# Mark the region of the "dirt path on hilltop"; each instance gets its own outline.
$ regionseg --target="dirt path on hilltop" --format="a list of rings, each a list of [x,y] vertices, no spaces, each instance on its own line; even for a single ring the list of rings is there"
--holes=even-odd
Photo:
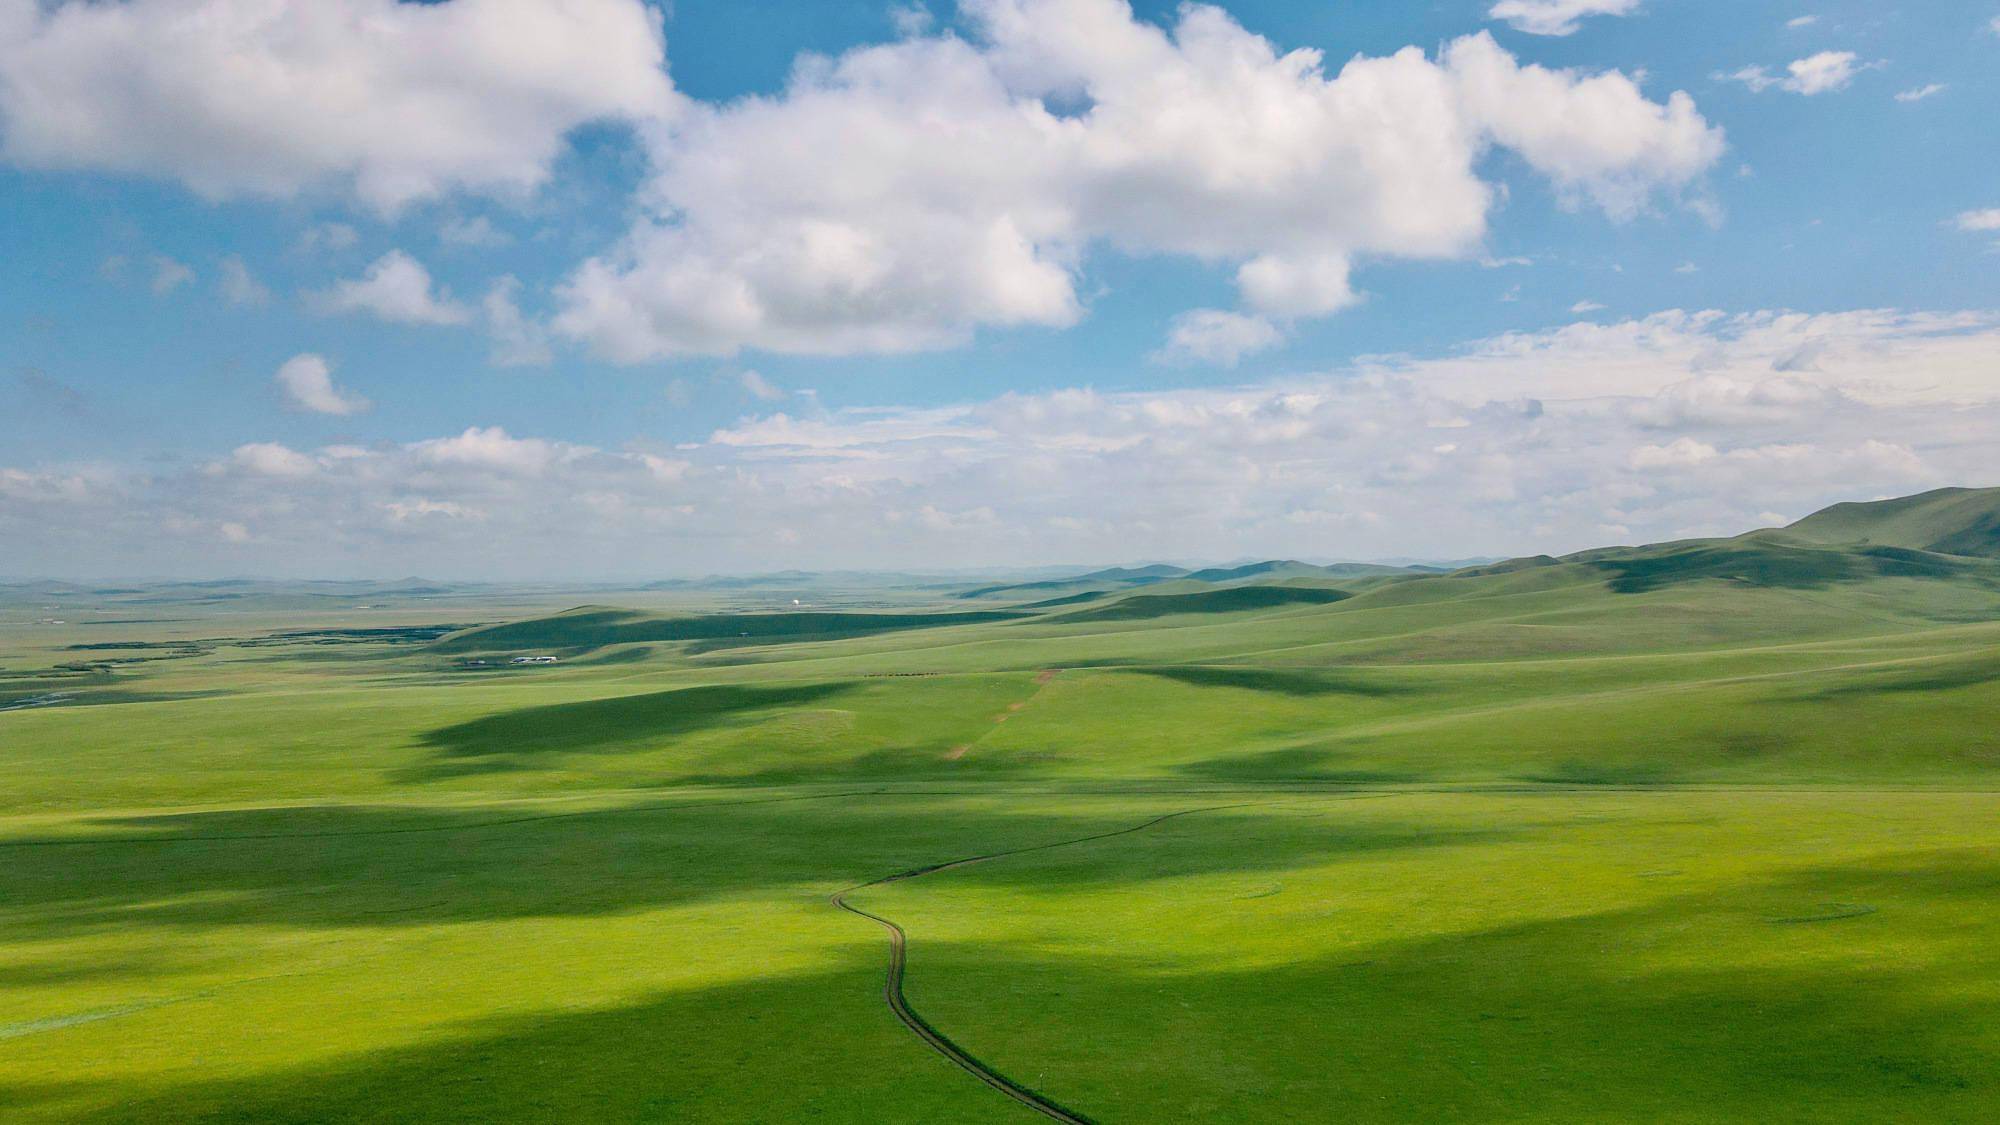
[[[946,760],[955,761],[961,759],[1015,713],[1019,712],[1041,694],[1048,684],[1062,672],[1060,667],[1041,670],[1034,679],[1035,690],[1024,699],[1009,704],[1006,710],[992,720],[992,728],[972,741],[954,746],[945,755]]]
[[[833,906],[876,923],[888,932],[891,948],[883,999],[894,1015],[927,1045],[955,1065],[1006,1096],[1045,1117],[1074,1125],[1090,1125],[1090,1119],[1015,1081],[966,1052],[910,1006],[903,992],[908,937],[897,923],[848,903],[848,895],[862,890],[1012,856],[1093,842],[1139,832],[1176,818],[1203,812],[1242,807],[1256,802],[1178,810],[1126,828],[1000,852],[978,855],[901,871],[841,890],[830,897]]]

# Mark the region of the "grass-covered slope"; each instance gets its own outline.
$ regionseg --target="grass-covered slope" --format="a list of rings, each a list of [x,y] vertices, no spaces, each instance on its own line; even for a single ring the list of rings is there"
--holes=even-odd
[[[1777,531],[1754,533],[1756,538],[1776,538],[1807,543],[1905,548],[1959,556],[2000,557],[2000,488],[1946,488],[1908,497],[1871,502],[1843,503],[1822,510]]]
[[[2000,489],[1944,489],[1906,498],[1834,505],[1783,528],[1759,530],[1732,538],[1601,549],[1570,555],[1565,561],[1586,563],[1610,574],[1611,589],[1629,594],[1679,583],[1714,579],[1768,587],[1813,588],[1877,577],[1943,578],[1960,574],[2000,580],[2000,569],[1987,560],[2000,560]],[[1556,562],[1545,557],[1501,565],[1510,568]]]
[[[0,1117],[19,1122],[634,1121],[1012,1122],[1029,1114],[938,1056],[884,1005],[887,933],[831,905],[834,893],[901,928],[908,1004],[970,1056],[1094,1121],[1997,1121],[2000,1108],[2000,587],[1986,558],[1936,549],[1981,526],[1975,509],[1949,504],[1917,530],[1826,530],[1539,557],[1441,575],[1364,576],[1329,585],[1207,585],[1181,576],[1002,613],[711,613],[518,606],[249,616],[236,611],[62,626],[0,619],[0,687],[64,697],[0,716]],[[525,669],[457,660],[455,652],[586,651],[616,653]],[[447,623],[504,618],[510,623],[425,642]],[[887,604],[934,605],[951,591],[931,587]]]
[[[1664,547],[1590,555],[1586,561],[1611,575],[1610,588],[1621,593],[1639,592],[1674,584],[1711,579],[1732,581],[1758,586],[1812,588],[1873,577],[1946,577],[1972,569],[1953,558],[1918,550],[1884,546],[1808,547],[1773,541],[1733,540],[1669,545]]]

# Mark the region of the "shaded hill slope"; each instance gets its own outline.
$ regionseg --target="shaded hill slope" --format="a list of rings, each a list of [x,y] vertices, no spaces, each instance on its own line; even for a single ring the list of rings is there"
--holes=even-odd
[[[1035,596],[1042,599],[1020,608],[1038,608],[1171,583],[1175,592],[1194,592],[1199,587],[1296,580],[1339,581],[1360,578],[1382,578],[1443,571],[1366,563],[1313,564],[1295,560],[1273,559],[1226,567],[1214,567],[1191,571],[1163,564],[1136,568],[1110,568],[1070,577],[1012,584],[979,586],[954,595],[962,599],[994,599]]]
[[[443,653],[492,652],[526,649],[583,650],[624,643],[683,641],[754,641],[814,640],[859,636],[873,633],[1009,620],[1019,615],[1002,611],[924,614],[811,612],[666,616],[593,605],[550,616],[468,630],[440,640],[432,650]]]
[[[971,599],[1059,592],[1105,591],[1148,585],[1181,578],[1190,574],[1186,569],[1166,564],[1155,564],[1136,568],[1113,567],[1071,576],[1027,582],[979,586],[955,594],[959,599]]]
[[[1784,527],[1758,530],[1728,539],[1680,541],[1633,547],[1598,548],[1555,560],[1542,556],[1481,568],[1473,573],[1492,574],[1541,566],[1580,563],[1605,571],[1612,591],[1630,594],[1686,582],[1720,579],[1755,586],[1807,589],[1871,578],[1942,578],[1966,574],[2000,579],[2000,571],[1988,560],[2000,560],[2000,489],[1951,488],[1885,501],[1836,504]]]
[[[1823,544],[1900,548],[1963,556],[2000,558],[2000,488],[1945,488],[1912,496],[1879,501],[1836,504],[1780,529],[1754,532],[1744,538]]]
[[[1354,596],[1346,591],[1321,587],[1280,585],[1244,585],[1209,591],[1167,594],[1132,594],[1109,604],[1063,614],[1062,623],[1144,619],[1195,613],[1228,613],[1293,605],[1324,605],[1345,600]]]

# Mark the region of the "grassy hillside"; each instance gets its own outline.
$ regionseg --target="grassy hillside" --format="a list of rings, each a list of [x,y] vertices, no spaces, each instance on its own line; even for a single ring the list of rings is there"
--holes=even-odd
[[[1608,548],[1569,556],[1569,561],[1585,562],[1612,573],[1614,590],[1636,592],[1672,583],[1716,579],[1766,586],[1819,587],[1874,577],[1948,577],[1962,575],[1989,582],[2000,579],[2000,567],[1988,560],[2000,559],[2000,489],[1944,489],[1900,499],[1836,505],[1782,528],[1754,531],[1731,539],[1671,543],[1632,548]],[[1482,569],[1488,572],[1554,562],[1543,557]]]
[[[1943,578],[1965,573],[1997,574],[2000,570],[1990,566],[1977,568],[1947,556],[1896,547],[1867,545],[1842,548],[1803,547],[1781,542],[1733,540],[1716,543],[1677,544],[1659,548],[1588,555],[1583,559],[1609,574],[1612,590],[1630,594],[1672,584],[1721,579],[1758,586],[1812,588],[1876,577]]]
[[[962,599],[1034,597],[1059,592],[1106,591],[1144,586],[1187,576],[1189,572],[1183,568],[1165,564],[1154,564],[1140,567],[1112,567],[1066,577],[1026,582],[978,585],[958,592],[955,596]]]
[[[40,595],[110,600],[0,619],[0,709],[0,781],[0,1104],[8,1121],[1011,1121],[1032,1116],[924,1044],[885,1005],[889,919],[905,937],[906,1003],[972,1058],[1093,1120],[1984,1121],[2000,1116],[2000,826],[2000,582],[1976,541],[1988,492],[1824,512],[1780,532],[1518,560],[1443,574],[1293,576],[1282,566],[1216,582],[1179,574],[969,613],[951,588],[848,590],[838,611],[724,613],[699,600],[551,612],[551,595],[378,595],[390,609],[297,609],[278,588],[255,613],[170,597],[144,616],[118,606],[149,593]],[[490,657],[529,650],[568,654],[555,666],[513,667]]]
[[[2000,557],[2000,488],[1973,489],[1947,488],[1908,497],[1873,502],[1837,504],[1777,531],[1758,535],[1812,543],[1894,547],[1965,556]]]

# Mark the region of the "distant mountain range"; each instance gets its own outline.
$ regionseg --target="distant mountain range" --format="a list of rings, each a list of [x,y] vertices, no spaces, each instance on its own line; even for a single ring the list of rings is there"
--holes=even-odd
[[[1514,649],[1577,643],[1558,620],[1593,621],[1607,629],[1600,637],[1628,637],[1634,643],[1664,627],[1700,630],[1702,614],[1750,612],[1782,621],[1798,615],[1800,604],[1788,591],[1855,583],[1842,614],[1895,604],[1921,615],[1984,614],[2000,584],[2000,489],[1948,489],[1895,500],[1834,506],[1783,528],[1761,529],[1730,538],[1599,548],[1562,557],[1534,556],[1448,571],[1361,564],[1314,565],[1286,559],[1195,570],[1166,564],[1108,568],[1060,578],[939,592],[898,612],[841,612],[787,608],[780,612],[651,612],[598,605],[459,633],[433,646],[444,654],[553,650],[578,655],[609,647],[678,642],[694,654],[724,648],[819,641],[896,631],[960,626],[1125,628],[1154,619],[1322,610],[1339,615],[1356,608],[1407,614],[1419,606],[1462,606],[1434,619],[1466,625],[1531,600],[1555,599],[1561,608],[1534,621],[1535,634],[1507,633]],[[1707,590],[1727,601],[1731,589],[1751,592],[1725,612],[1713,596],[1682,602],[1626,598],[1679,588]],[[1935,579],[1953,582],[1861,586],[1877,579]],[[978,608],[937,612],[940,592],[952,604],[976,603]]]
[[[249,578],[108,584],[42,580],[0,584],[0,603],[65,602],[134,609],[180,604],[292,610],[383,602],[411,603],[460,598],[497,598],[528,592],[554,599],[566,591],[714,593],[720,604],[746,608],[782,608],[816,591],[844,590],[846,606],[902,605],[941,598],[1012,611],[1043,611],[1084,606],[1142,590],[1149,596],[1174,597],[1248,586],[1357,589],[1356,585],[1450,575],[1468,579],[1565,565],[1602,572],[1614,591],[1630,592],[1705,578],[1775,586],[1807,586],[1850,578],[1943,575],[1985,569],[1982,560],[2000,559],[2000,488],[1944,488],[1909,497],[1834,505],[1784,527],[1761,529],[1730,538],[1597,548],[1564,556],[1532,556],[1463,567],[1361,563],[1314,564],[1285,558],[1200,568],[1155,564],[1064,573],[1058,568],[1015,569],[1027,581],[979,582],[964,575],[888,571],[788,572],[635,583],[470,583],[427,580],[287,581]]]
[[[1036,594],[1087,595],[1175,582],[1213,585],[1290,580],[1333,580],[1418,573],[1445,573],[1441,568],[1403,567],[1364,563],[1311,564],[1292,560],[1269,560],[1228,567],[1215,567],[1196,570],[1164,564],[1130,568],[1114,567],[1061,578],[1033,582],[978,586],[955,594],[960,599],[1013,599]],[[1048,600],[1038,604],[1055,604]]]

